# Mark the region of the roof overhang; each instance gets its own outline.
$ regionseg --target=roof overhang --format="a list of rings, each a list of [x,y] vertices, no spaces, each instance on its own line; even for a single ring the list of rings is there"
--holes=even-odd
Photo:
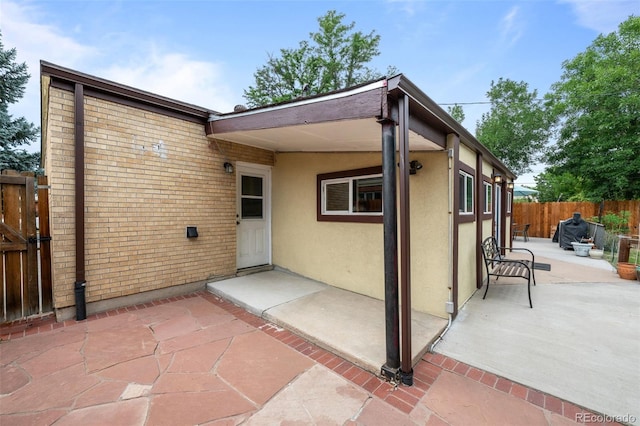
[[[327,94],[254,109],[240,112],[211,116],[206,131],[208,137],[280,152],[364,152],[381,151],[381,127],[379,121],[384,118],[393,118],[393,107],[388,104],[389,96],[386,78],[352,88]],[[425,119],[425,115],[412,110],[416,118],[410,121],[410,138],[411,149],[415,151],[441,150],[445,148],[446,132],[432,128]]]

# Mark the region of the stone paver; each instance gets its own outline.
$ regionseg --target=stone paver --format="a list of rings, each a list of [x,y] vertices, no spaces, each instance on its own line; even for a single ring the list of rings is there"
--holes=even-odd
[[[257,413],[248,420],[247,425],[290,424],[343,424],[357,414],[363,406],[370,398],[367,392],[326,368],[319,365],[315,365],[296,379],[281,392],[272,399]]]
[[[395,386],[284,329],[280,328],[206,292],[200,292],[92,316],[86,322],[71,321],[58,325],[43,323],[35,328],[0,335],[0,424],[43,424],[70,425],[81,424],[182,425],[187,424],[234,425],[244,422],[248,424],[443,425],[468,424],[519,424],[570,425],[574,414],[586,412],[581,408],[438,354],[428,354],[414,367],[414,387]]]

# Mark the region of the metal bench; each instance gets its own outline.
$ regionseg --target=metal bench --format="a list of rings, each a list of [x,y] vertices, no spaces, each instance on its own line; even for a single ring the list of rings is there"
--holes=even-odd
[[[488,290],[491,276],[500,277],[513,277],[527,279],[527,286],[529,302],[531,309],[532,305],[530,287],[533,278],[533,285],[536,285],[534,271],[535,264],[533,251],[523,248],[517,248],[499,247],[496,238],[492,236],[487,238],[481,243],[483,257],[487,274],[487,286],[483,298],[485,300]],[[512,259],[507,259],[501,254],[507,251],[527,251],[531,256],[531,260]]]

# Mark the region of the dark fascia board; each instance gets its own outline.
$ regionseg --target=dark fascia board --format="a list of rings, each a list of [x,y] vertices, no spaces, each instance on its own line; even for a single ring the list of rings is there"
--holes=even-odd
[[[298,104],[302,102],[308,103],[314,100],[323,100],[320,98],[328,98],[343,93],[356,91],[361,88],[368,86],[377,82],[384,82],[386,78],[380,78],[357,84],[350,87],[329,92],[312,95],[289,100],[250,108],[244,108],[243,110],[226,113],[215,113],[220,118],[224,118],[228,116],[236,116],[240,114],[258,112],[262,110],[271,110],[271,109],[284,107],[288,105]]]
[[[467,130],[454,119],[450,115],[423,92],[418,87],[402,74],[399,74],[388,79],[388,86],[389,94],[397,96],[397,92],[401,92],[409,96],[411,100],[420,106],[437,120],[448,132],[455,133],[460,137],[460,141],[471,148],[482,153],[485,158],[496,168],[500,170],[512,179],[516,178],[515,174],[483,145]]]
[[[364,118],[379,117],[381,113],[382,103],[382,98],[385,92],[385,80],[378,80],[350,88],[321,95],[313,96],[228,114],[212,114],[206,129],[207,134],[218,134],[236,131],[265,129],[316,123]]]
[[[148,92],[111,81],[93,76],[44,61],[40,61],[41,75],[51,76],[52,80],[73,84],[80,83],[92,92],[103,93],[109,99],[125,99],[143,105],[147,105],[151,107],[155,110],[162,110],[187,117],[191,117],[192,120],[205,123],[211,114],[219,114],[215,111],[200,107]]]

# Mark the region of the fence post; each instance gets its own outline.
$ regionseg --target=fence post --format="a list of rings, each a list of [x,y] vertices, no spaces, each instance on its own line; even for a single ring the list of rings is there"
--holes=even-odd
[[[629,261],[630,249],[630,239],[625,237],[621,237],[620,240],[620,245],[618,257],[618,262],[627,262]]]

